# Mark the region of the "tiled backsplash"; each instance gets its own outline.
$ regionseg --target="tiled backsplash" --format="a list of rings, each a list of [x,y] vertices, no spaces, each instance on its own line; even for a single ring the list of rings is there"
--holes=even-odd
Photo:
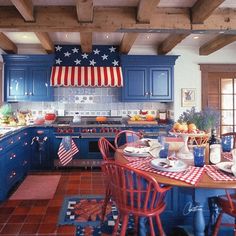
[[[148,110],[153,114],[158,110],[171,110],[173,103],[147,102],[121,102],[121,88],[72,88],[60,87],[58,88],[54,88],[54,102],[25,102],[13,103],[12,106],[13,110],[24,110],[22,111],[30,110],[36,113],[43,113],[54,110],[61,114],[70,115],[74,115],[75,113],[82,116],[93,116],[104,115],[108,116],[113,115],[124,116],[136,114],[140,110]]]

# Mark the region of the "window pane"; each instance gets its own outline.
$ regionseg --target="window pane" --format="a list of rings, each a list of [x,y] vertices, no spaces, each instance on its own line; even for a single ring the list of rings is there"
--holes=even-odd
[[[233,125],[233,112],[232,110],[228,111],[222,110],[222,125]]]
[[[221,79],[221,93],[223,94],[227,93],[227,94],[231,93],[232,95],[233,91],[233,86],[232,82],[233,84],[233,79]]]
[[[233,95],[222,95],[221,98],[221,108],[224,109],[233,109]]]
[[[222,126],[222,134],[230,132],[233,132],[233,126]]]

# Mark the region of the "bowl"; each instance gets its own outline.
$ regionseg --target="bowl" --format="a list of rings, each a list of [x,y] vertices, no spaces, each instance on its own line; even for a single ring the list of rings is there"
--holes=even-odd
[[[44,118],[46,122],[47,121],[53,121],[57,118],[56,117],[55,113],[46,113]]]

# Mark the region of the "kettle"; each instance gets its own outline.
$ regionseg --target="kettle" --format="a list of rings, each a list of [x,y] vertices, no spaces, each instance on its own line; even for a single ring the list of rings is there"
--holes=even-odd
[[[80,123],[81,121],[81,116],[77,115],[79,114],[77,113],[76,112],[73,118],[73,123]]]

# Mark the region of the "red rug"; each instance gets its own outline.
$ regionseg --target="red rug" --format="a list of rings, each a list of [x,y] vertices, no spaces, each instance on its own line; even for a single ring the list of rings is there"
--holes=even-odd
[[[28,175],[18,188],[12,195],[9,200],[23,200],[42,199],[52,199],[54,195],[60,179],[61,175]]]

